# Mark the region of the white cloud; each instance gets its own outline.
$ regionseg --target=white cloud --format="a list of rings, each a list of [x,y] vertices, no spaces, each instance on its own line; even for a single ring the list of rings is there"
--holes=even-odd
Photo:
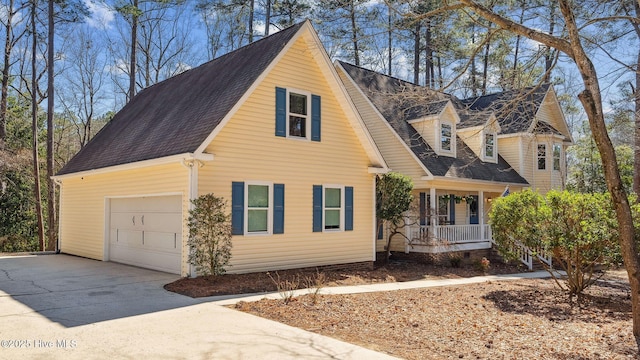
[[[89,10],[91,14],[86,20],[87,25],[94,28],[105,29],[110,28],[114,20],[115,16],[115,11],[106,6],[105,4],[93,1],[94,0],[84,0],[85,4]]]

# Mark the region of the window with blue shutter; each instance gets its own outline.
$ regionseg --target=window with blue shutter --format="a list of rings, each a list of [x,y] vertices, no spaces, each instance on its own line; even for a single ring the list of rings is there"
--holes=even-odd
[[[284,233],[284,193],[285,189],[284,184],[273,184],[266,182],[232,182],[232,198],[231,202],[232,208],[231,219],[233,235],[272,234],[280,234]]]
[[[244,200],[245,202],[244,189],[245,187],[244,182],[233,182],[232,185],[232,235],[244,235]]]
[[[346,186],[345,189],[345,202],[344,206],[345,210],[345,228],[344,226],[345,231],[353,231],[353,222],[354,218],[353,209],[353,187]]]
[[[317,95],[312,95],[311,110],[312,117],[311,122],[311,141],[321,141],[321,97]]]
[[[323,187],[320,185],[313,185],[313,232],[323,232],[323,206],[322,202],[323,196]]]
[[[274,196],[273,194],[274,202],[273,229],[273,234],[280,234],[284,233],[284,184],[274,184],[273,188]]]
[[[354,201],[354,191],[353,187],[331,186],[313,185],[313,232],[332,231],[352,231],[354,224],[354,215],[353,211]]]
[[[287,116],[286,99],[287,93],[286,89],[276,87],[276,116],[275,131],[275,135],[281,137],[286,137],[287,120]]]
[[[420,192],[419,197],[419,219],[420,225],[426,225],[427,208],[426,199],[426,193],[422,192]]]
[[[317,95],[313,95],[307,92],[276,87],[276,110],[275,135],[279,137],[283,137],[316,141],[321,141],[321,97]]]
[[[455,225],[455,195],[453,194],[451,194],[449,199],[450,203],[450,214],[449,221],[450,225]]]

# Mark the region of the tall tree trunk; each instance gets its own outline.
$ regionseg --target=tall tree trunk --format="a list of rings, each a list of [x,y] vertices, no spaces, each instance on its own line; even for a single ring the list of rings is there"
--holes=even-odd
[[[514,52],[514,58],[512,71],[511,82],[511,89],[519,88],[519,84],[517,82],[517,72],[519,57],[519,51],[521,39],[521,35],[518,34],[516,37],[516,40]],[[523,23],[525,14],[526,2],[522,0],[521,4],[520,23]]]
[[[475,54],[473,54],[471,60],[470,58],[471,64],[471,77],[470,75],[471,83],[472,93],[474,97],[479,95],[478,94],[478,90],[476,72],[477,74],[476,62],[476,58]],[[475,26],[472,26],[472,30],[471,39],[472,44],[475,44]]]
[[[56,250],[56,206],[55,185],[53,181],[54,171],[54,37],[54,0],[48,0],[48,44],[47,65],[48,77],[47,100],[47,189],[47,197],[48,233],[46,250],[51,251]]]
[[[266,4],[265,26],[265,37],[269,35],[269,31],[271,15],[271,0],[266,0]]]
[[[633,92],[635,108],[634,119],[635,126],[634,139],[634,159],[633,182],[633,190],[638,197],[638,201],[640,201],[640,47],[637,54],[637,58],[635,78],[635,85]],[[636,1],[634,3],[635,17],[640,20],[640,4]],[[640,40],[640,26],[637,22],[632,22],[638,40]]]
[[[392,77],[392,50],[393,46],[392,27],[392,11],[391,4],[387,4],[388,16],[388,69],[387,75]]]
[[[44,229],[40,185],[39,157],[38,154],[38,124],[37,117],[38,107],[37,98],[38,94],[37,87],[37,69],[36,65],[37,55],[37,33],[36,22],[37,0],[32,0],[31,16],[32,44],[32,50],[31,69],[32,73],[31,86],[32,128],[32,143],[34,187],[34,196],[36,209],[39,245],[39,248],[42,252],[45,248]]]
[[[507,19],[493,12],[472,0],[459,0],[463,4],[472,8],[479,15],[503,28],[544,44],[564,53],[574,61],[583,79],[584,89],[578,96],[583,106],[588,119],[593,138],[600,154],[604,171],[607,188],[611,195],[618,224],[619,240],[622,256],[629,280],[631,293],[633,332],[638,348],[640,349],[640,258],[635,238],[635,232],[631,210],[627,195],[621,179],[615,151],[607,130],[605,122],[600,88],[596,70],[592,62],[583,47],[578,27],[572,7],[575,3],[570,0],[558,0],[560,9],[568,36],[567,40],[537,31]]]
[[[483,66],[482,89],[482,95],[486,95],[487,91],[488,75],[489,60],[490,50],[490,43],[491,45],[490,37],[492,36],[491,31],[492,25],[493,24],[489,23],[487,34],[488,37],[485,48],[485,53],[483,57]]]
[[[578,96],[586,112],[595,142],[601,156],[607,186],[612,198],[618,223],[619,239],[622,256],[629,279],[631,291],[633,333],[637,344],[640,349],[640,259],[635,239],[635,233],[629,201],[621,179],[615,151],[608,134],[605,122],[602,104],[601,92],[597,75],[595,68],[582,46],[580,37],[570,0],[559,0],[560,9],[563,15],[568,32],[573,58],[581,74],[585,88]]]
[[[0,108],[0,150],[4,149],[6,138],[6,124],[7,114],[8,92],[9,77],[10,59],[13,46],[12,41],[12,26],[14,11],[14,0],[9,0],[7,7],[7,17],[5,27],[5,47],[4,52],[1,85]]]
[[[350,8],[351,31],[351,39],[353,46],[354,58],[354,62],[356,66],[360,66],[359,49],[357,29],[356,13],[355,4],[354,0],[350,0],[350,5],[349,10]]]
[[[433,51],[432,44],[431,20],[427,19],[426,21],[425,42],[425,48],[426,52],[425,57],[425,76],[425,85],[433,90],[435,80],[434,77]]]
[[[438,54],[436,57],[437,62],[438,76],[438,81],[439,89],[443,89],[444,87],[444,79],[442,73],[442,63],[441,58]]]
[[[249,18],[248,22],[249,22],[248,26],[249,38],[249,43],[253,43],[253,24],[254,16],[255,4],[255,0],[250,0]]]
[[[421,49],[420,45],[421,25],[420,21],[416,21],[414,36],[414,84],[419,85],[420,65],[420,51]]]
[[[515,88],[519,87],[517,83],[517,70],[519,58],[518,60],[521,37],[522,36],[518,35],[516,37],[516,41],[514,51],[514,59],[512,71],[511,82],[511,89],[515,89]]]
[[[131,15],[132,16],[131,39],[130,50],[129,85],[129,89],[127,98],[127,102],[131,101],[135,95],[136,91],[136,69],[137,67],[136,62],[137,40],[138,16],[138,0],[133,0],[133,5],[134,9]]]
[[[547,83],[551,81],[551,70],[553,66],[554,51],[553,51],[552,47],[548,46],[547,45],[545,53],[545,73],[543,78],[543,82]],[[551,1],[549,5],[549,35],[553,35],[554,31],[555,23],[555,2]]]

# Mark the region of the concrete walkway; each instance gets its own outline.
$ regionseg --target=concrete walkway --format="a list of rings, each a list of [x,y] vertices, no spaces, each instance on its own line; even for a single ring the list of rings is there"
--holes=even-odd
[[[281,298],[279,293],[242,295],[194,299],[166,291],[161,287],[179,276],[124,265],[64,255],[44,255],[46,256],[0,257],[0,359],[232,359],[393,359],[393,357],[344,342],[223,307],[241,301],[253,301],[265,298]],[[321,289],[321,294],[343,294],[467,284],[489,281],[547,277],[546,271],[522,274],[441,280],[430,280],[325,288]],[[296,294],[306,294],[309,290],[299,290]]]
[[[320,294],[334,295],[341,294],[353,294],[373,292],[390,291],[460,285],[480,283],[491,281],[508,281],[526,279],[547,278],[551,275],[546,271],[531,272],[514,274],[500,275],[480,276],[468,278],[442,279],[432,280],[419,280],[403,282],[367,284],[363,285],[332,287],[325,287],[320,290]],[[276,292],[272,293],[250,294],[209,297],[211,302],[220,305],[232,305],[242,301],[249,302],[264,299],[281,299],[282,295]],[[293,292],[295,296],[305,295],[313,291],[313,289],[301,289]]]

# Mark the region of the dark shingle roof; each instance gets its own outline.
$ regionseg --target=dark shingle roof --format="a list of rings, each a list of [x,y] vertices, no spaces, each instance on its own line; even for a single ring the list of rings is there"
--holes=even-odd
[[[461,102],[468,110],[485,111],[493,111],[501,127],[501,134],[510,134],[528,131],[549,89],[550,84],[543,84],[543,85],[481,96],[461,100]]]
[[[426,101],[430,103],[445,103],[451,99],[449,95],[444,94],[372,71],[346,63],[340,61],[340,64],[400,137],[433,175],[438,176],[523,184],[528,182],[523,178],[499,155],[497,164],[482,162],[468,146],[457,136],[456,149],[457,157],[439,156],[424,140],[412,125],[407,122],[407,109],[421,108],[421,102]]]
[[[461,129],[485,125],[493,113],[484,111],[464,111],[458,110],[458,114],[461,120],[457,127],[457,128]]]
[[[541,121],[538,121],[535,126],[533,130],[533,133],[538,134],[552,134],[557,135],[564,136],[561,132],[554,128],[549,124],[545,122]]]
[[[61,175],[169,156],[184,153],[193,152],[198,148],[297,32],[304,23],[300,23],[291,27],[145,89],[138,94],[74,157],[57,174]]]

